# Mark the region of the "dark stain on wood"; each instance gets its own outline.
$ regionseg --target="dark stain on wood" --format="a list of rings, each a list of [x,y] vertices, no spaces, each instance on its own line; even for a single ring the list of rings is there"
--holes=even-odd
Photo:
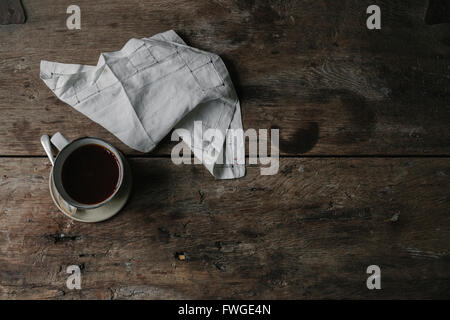
[[[25,23],[26,18],[25,17],[25,13],[22,5],[21,0],[2,0],[0,3],[0,25],[13,24],[21,24]]]
[[[346,128],[340,128],[342,129],[337,136],[337,140],[341,143],[356,143],[359,141],[367,141],[372,137],[376,124],[376,119],[375,115],[367,101],[367,99],[357,94],[348,91],[344,91],[338,93],[346,113],[349,115],[350,127],[357,128],[358,133],[348,132]]]
[[[450,23],[450,0],[429,0],[429,5],[426,14],[425,18],[425,22],[430,25],[445,23]]]
[[[280,150],[288,154],[302,154],[312,150],[312,149],[318,141],[319,137],[319,126],[317,122],[308,122],[304,124],[303,123],[302,127],[297,129],[294,134],[289,140],[280,139],[279,144]],[[277,129],[282,130],[279,126],[272,126],[271,129]]]
[[[158,235],[159,241],[166,243],[168,243],[170,240],[170,232],[163,227],[159,227],[158,230]]]

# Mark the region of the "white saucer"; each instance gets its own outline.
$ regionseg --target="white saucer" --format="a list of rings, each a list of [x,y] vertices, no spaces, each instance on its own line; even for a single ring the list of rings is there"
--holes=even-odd
[[[73,220],[90,223],[103,221],[112,217],[120,211],[125,205],[131,193],[132,179],[131,170],[128,163],[124,157],[121,157],[125,166],[124,177],[120,189],[114,198],[113,198],[106,204],[100,207],[92,209],[77,209],[75,213],[71,214],[65,201],[61,197],[57,191],[53,182],[53,168],[50,173],[49,186],[51,196],[55,204],[62,213]]]

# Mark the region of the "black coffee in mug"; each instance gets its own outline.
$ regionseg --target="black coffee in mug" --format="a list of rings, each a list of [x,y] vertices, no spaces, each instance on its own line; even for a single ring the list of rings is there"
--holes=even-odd
[[[69,196],[74,200],[80,203],[90,205],[98,204],[109,198],[117,189],[120,177],[120,167],[115,155],[108,149],[100,145],[94,144],[88,144],[80,147],[72,152],[63,163],[61,175],[61,179],[63,187]]]

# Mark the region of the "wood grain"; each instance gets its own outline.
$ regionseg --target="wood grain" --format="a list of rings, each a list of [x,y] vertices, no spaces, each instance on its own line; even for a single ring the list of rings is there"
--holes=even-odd
[[[68,0],[23,0],[28,19],[24,25],[0,25],[0,299],[206,299],[231,298],[236,299],[399,298],[450,298],[450,246],[449,185],[450,57],[449,24],[426,25],[427,1],[375,0],[250,0],[246,1],[102,0],[77,0],[81,10],[81,30],[66,30]],[[249,166],[246,178],[230,181],[215,181],[202,165],[176,166],[169,159],[172,143],[167,139],[150,154],[143,155],[131,150],[102,128],[56,99],[39,78],[40,60],[96,65],[100,52],[119,50],[128,39],[146,37],[173,28],[192,46],[222,55],[241,99],[244,129],[280,129],[281,166],[278,175],[261,177],[259,166]],[[85,224],[71,221],[56,210],[48,191],[49,165],[38,139],[43,133],[62,132],[70,139],[88,135],[109,140],[128,155],[134,175],[133,195],[123,212],[105,223]],[[366,6],[378,4],[382,12],[382,30],[370,31],[366,28]],[[366,268],[373,264],[382,267],[382,291],[366,289]],[[78,264],[82,271],[82,291],[66,289],[67,265]]]
[[[78,0],[82,18],[82,30],[66,30],[67,7],[73,2],[45,0],[39,1],[23,0],[29,19],[25,25],[0,26],[0,155],[44,155],[38,139],[41,134],[60,131],[72,138],[88,135],[101,137],[111,141],[129,154],[137,154],[122,144],[104,129],[57,100],[39,78],[39,63],[41,59],[71,63],[96,64],[100,52],[119,50],[130,37],[145,37],[174,28],[190,45],[221,54],[229,69],[242,102],[244,128],[280,128],[280,146],[282,155],[424,155],[449,155],[450,85],[448,24],[429,26],[424,23],[427,1],[375,1],[382,8],[382,30],[372,31],[366,29],[366,7],[375,2],[367,0],[328,1],[324,0],[293,1],[180,1],[166,0],[144,1]],[[170,155],[171,144],[167,140],[150,155]]]
[[[48,191],[49,161],[40,158],[0,159],[0,298],[48,298],[63,299],[86,298],[112,299],[225,298],[307,298],[450,298],[450,226],[449,205],[450,169],[448,159],[399,159],[391,158],[369,159],[282,159],[279,175],[261,177],[258,166],[251,166],[246,178],[230,181],[215,181],[202,166],[175,166],[167,159],[130,159],[135,181],[132,198],[123,211],[111,220],[98,224],[86,224],[73,222],[58,212],[52,203]],[[78,264],[82,270],[82,290],[69,291],[66,287],[66,266]],[[380,265],[382,273],[382,289],[369,291],[366,287],[366,267],[373,264]],[[178,260],[181,253],[186,260]]]

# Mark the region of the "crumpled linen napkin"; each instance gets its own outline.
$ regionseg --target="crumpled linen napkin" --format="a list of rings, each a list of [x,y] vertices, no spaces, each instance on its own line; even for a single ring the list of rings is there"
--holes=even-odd
[[[141,152],[149,152],[174,128],[186,129],[190,134],[190,138],[180,135],[184,142],[189,145],[195,156],[200,159],[213,176],[219,179],[239,178],[245,175],[245,153],[240,104],[228,72],[221,58],[217,55],[188,46],[174,31],[172,30],[147,38],[139,39],[131,38],[120,51],[101,54],[97,66],[80,65],[41,61],[40,77],[58,98],[101,125],[130,147]],[[204,132],[210,129],[216,130],[221,134],[205,137]],[[193,141],[203,141],[198,144]]]

